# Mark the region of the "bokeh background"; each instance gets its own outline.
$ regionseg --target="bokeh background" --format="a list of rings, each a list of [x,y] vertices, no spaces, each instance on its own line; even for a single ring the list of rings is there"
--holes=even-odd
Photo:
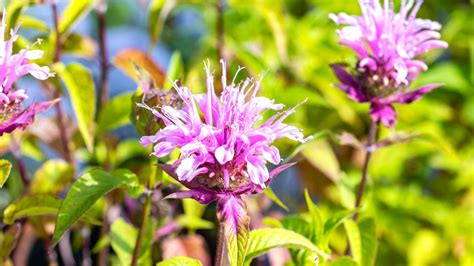
[[[220,73],[218,61],[219,53],[229,62],[231,77],[239,65],[246,68],[236,79],[249,75],[257,78],[264,72],[261,94],[292,107],[307,99],[287,121],[304,129],[306,135],[318,134],[319,139],[300,147],[293,143],[282,141],[278,143],[284,158],[294,155],[297,165],[274,180],[271,187],[292,213],[305,212],[303,191],[306,187],[323,212],[327,215],[353,206],[355,190],[360,179],[363,153],[352,147],[341,145],[335,135],[348,131],[364,141],[369,123],[367,105],[354,103],[342,92],[331,85],[336,80],[328,64],[336,62],[355,63],[354,54],[348,48],[337,45],[336,26],[327,16],[331,13],[346,12],[352,14],[360,13],[357,1],[311,0],[224,0],[223,30],[224,40],[221,50],[217,49],[217,10],[215,1],[171,1],[169,12],[158,19],[162,23],[150,30],[149,2],[145,0],[109,0],[107,14],[107,44],[110,61],[124,49],[135,48],[148,52],[160,68],[167,70],[172,56],[180,56],[183,63],[180,79],[196,92],[204,90],[204,60],[209,59],[216,73]],[[472,265],[474,261],[474,68],[474,17],[473,1],[426,0],[417,16],[439,21],[443,26],[441,38],[449,43],[449,49],[430,53],[426,57],[430,70],[421,75],[415,85],[438,82],[445,84],[413,104],[396,106],[400,118],[394,131],[419,134],[415,139],[379,150],[374,156],[369,169],[370,176],[363,215],[375,217],[379,242],[376,265]],[[113,132],[113,141],[98,140],[96,153],[79,152],[83,169],[101,163],[101,149],[114,149],[121,154],[115,162],[116,167],[140,168],[147,159],[147,151],[139,146],[137,139],[139,135],[131,124],[126,123]],[[63,62],[80,62],[90,69],[98,82],[97,31],[96,15],[93,10],[74,27],[74,31],[89,38],[81,53],[64,55]],[[33,173],[49,158],[57,158],[61,155],[52,148],[42,144],[38,146],[23,144],[29,172]],[[109,81],[111,97],[130,94],[136,90],[137,84],[120,70],[111,65]],[[26,15],[42,20],[47,26],[52,25],[50,8],[46,5],[27,8]],[[15,178],[11,178],[8,188],[0,189],[0,210],[20,194],[20,188],[15,189]],[[338,228],[331,240],[331,245],[338,253],[344,253],[346,246],[343,228]],[[27,88],[35,100],[49,97],[31,80],[25,79],[18,86]],[[42,34],[26,27],[20,31],[30,40]],[[53,115],[52,111],[42,115],[31,131],[39,130],[39,124]],[[61,104],[73,120],[74,116],[67,96]],[[263,213],[273,215],[286,212],[276,206],[272,206]],[[380,131],[380,138],[393,134],[387,128]],[[69,1],[59,0],[60,11],[67,5]]]

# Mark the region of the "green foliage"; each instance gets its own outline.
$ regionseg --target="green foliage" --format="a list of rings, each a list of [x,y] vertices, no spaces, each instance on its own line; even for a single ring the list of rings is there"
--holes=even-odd
[[[130,93],[126,93],[119,95],[110,100],[99,113],[97,133],[105,133],[118,128],[129,123],[130,122],[131,104],[132,104],[130,100],[132,96]]]
[[[31,192],[35,194],[51,194],[55,195],[61,192],[72,180],[74,176],[74,170],[73,166],[62,160],[48,160],[35,173],[31,182]]]
[[[202,266],[201,262],[200,262],[197,260],[187,257],[182,256],[178,256],[176,257],[170,258],[156,264],[156,266]]]
[[[6,160],[2,159],[1,161],[0,159],[0,189],[4,185],[8,178],[9,177],[12,166],[10,162]]]
[[[16,224],[12,226],[9,229],[4,232],[0,232],[0,263],[5,263],[9,256],[11,252],[12,252],[19,237],[21,232],[21,226],[20,224]]]
[[[67,34],[75,23],[76,23],[89,12],[96,2],[96,0],[82,0],[80,1],[70,1],[69,5],[65,9],[62,15],[62,17],[59,23],[59,30],[61,35]]]
[[[121,265],[130,265],[134,248],[135,248],[135,243],[138,233],[137,229],[130,224],[119,218],[112,223],[111,227],[110,238],[110,242],[112,247],[114,251],[117,255]],[[147,238],[144,242],[144,248],[142,248],[138,261],[139,265],[151,265],[150,256],[150,245],[152,233],[152,226],[150,226],[146,234]]]
[[[73,184],[68,192],[59,209],[53,236],[53,246],[57,243],[66,230],[78,219],[100,198],[115,188],[132,186],[138,184],[137,176],[128,170],[116,170],[110,173],[108,173],[98,169],[94,169],[84,174],[78,179]]]
[[[309,240],[303,236],[299,234],[289,230],[278,228],[268,228],[264,229],[255,229],[250,232],[249,243],[247,253],[245,257],[246,263],[249,263],[253,258],[261,255],[273,248],[280,247],[285,247],[299,249],[303,249],[314,253],[323,258],[327,258],[330,256],[323,251],[322,251]]]
[[[14,203],[9,205],[5,210],[3,215],[4,223],[7,224],[13,224],[15,220],[26,216],[28,217],[42,215],[56,215],[58,209],[61,204],[61,200],[58,199],[53,196],[49,195],[29,195],[23,197]]]
[[[67,66],[61,63],[56,63],[53,68],[58,74],[64,83],[70,95],[72,104],[76,117],[79,129],[86,145],[89,151],[93,151],[94,139],[94,120],[96,105],[96,101],[95,86],[90,71],[78,63],[74,63]]]

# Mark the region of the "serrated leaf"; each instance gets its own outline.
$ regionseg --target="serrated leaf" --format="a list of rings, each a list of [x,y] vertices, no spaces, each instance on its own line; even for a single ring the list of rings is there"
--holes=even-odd
[[[130,123],[130,114],[132,110],[132,105],[131,101],[132,95],[131,93],[124,93],[117,96],[110,100],[99,113],[98,122],[98,126],[97,133],[103,133],[108,132]]]
[[[121,218],[119,218],[112,223],[110,231],[110,241],[112,248],[117,255],[122,265],[130,265],[133,253],[135,246],[136,239],[138,234],[138,230],[128,223]],[[150,242],[152,233],[148,231],[146,235],[149,239],[144,239],[143,247],[140,254],[138,261],[138,265],[151,265],[150,250]]]
[[[66,162],[57,158],[56,160],[48,160],[37,170],[33,176],[31,184],[31,192],[34,194],[57,194],[63,190],[69,183],[73,179],[74,175],[74,170],[73,166]]]
[[[7,224],[13,224],[15,220],[26,216],[28,217],[42,215],[56,215],[56,214],[61,203],[61,200],[54,197],[50,195],[29,195],[23,197],[17,201],[9,205],[5,210],[3,215],[4,223]]]
[[[138,183],[138,179],[135,174],[127,170],[117,170],[110,173],[98,169],[94,169],[84,174],[74,182],[62,203],[58,213],[52,242],[53,246],[57,244],[64,232],[71,226],[100,198],[109,192],[117,188],[130,186]]]
[[[83,66],[77,63],[73,63],[67,66],[61,63],[58,63],[53,66],[54,71],[58,74],[64,83],[69,93],[71,99],[72,105],[77,121],[79,130],[89,151],[93,151],[94,137],[94,120],[96,105],[95,85],[90,71]]]
[[[273,191],[270,187],[268,187],[264,190],[264,194],[268,197],[279,206],[284,209],[284,210],[289,211],[288,207],[283,203]]]
[[[15,247],[18,239],[19,239],[21,231],[21,225],[18,223],[9,228],[4,232],[0,231],[0,264],[4,262],[9,256]]]
[[[312,234],[311,238],[313,242],[317,243],[322,240],[323,230],[323,224],[321,214],[318,207],[314,204],[310,197],[309,193],[307,189],[305,189],[305,198],[307,206],[310,216],[311,220]]]
[[[70,1],[68,5],[64,10],[62,14],[58,25],[61,36],[63,36],[70,30],[72,26],[76,23],[90,11],[94,4],[95,4],[96,0],[82,0],[80,1]]]
[[[2,159],[0,161],[0,187],[1,189],[7,180],[10,174],[12,166],[10,162],[6,160]]]
[[[324,252],[314,245],[310,240],[299,234],[289,230],[280,228],[266,228],[264,229],[258,229],[250,231],[249,244],[247,251],[247,254],[245,258],[246,263],[249,263],[253,258],[261,255],[273,248],[280,247],[284,247],[298,249],[303,249],[317,254],[325,258],[330,256]]]
[[[156,266],[202,266],[201,262],[195,259],[183,256],[179,256],[171,258],[170,258],[156,264]]]
[[[138,83],[140,79],[135,68],[138,67],[146,71],[151,77],[157,86],[161,88],[164,84],[166,74],[153,60],[148,54],[140,50],[131,48],[123,50],[117,54],[113,60],[114,65],[126,74],[132,78]]]

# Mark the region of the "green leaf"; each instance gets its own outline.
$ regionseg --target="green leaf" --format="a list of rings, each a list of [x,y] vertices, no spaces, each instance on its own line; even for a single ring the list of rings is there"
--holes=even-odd
[[[342,211],[338,212],[329,218],[324,224],[324,235],[327,236],[336,228],[341,224],[345,221],[344,220],[350,217],[355,213],[358,211],[354,210],[345,210],[347,211]]]
[[[203,229],[213,229],[215,224],[209,221],[208,221],[196,216],[186,215],[181,215],[176,218],[176,222],[181,226],[190,229],[194,230]]]
[[[0,231],[0,264],[2,264],[6,260],[7,260],[10,254],[13,250],[16,245],[17,241],[20,236],[21,230],[21,226],[20,224],[16,224],[10,227],[4,232]]]
[[[52,241],[53,246],[57,244],[64,232],[71,226],[100,198],[109,192],[120,187],[125,187],[137,184],[138,180],[135,174],[127,170],[116,170],[110,173],[108,173],[98,169],[94,169],[86,173],[74,182],[64,200],[63,201],[59,210]]]
[[[7,180],[10,174],[12,166],[10,162],[6,160],[2,159],[0,161],[0,187],[1,189]]]
[[[148,27],[151,38],[150,39],[150,47],[153,47],[155,45],[159,38],[167,16],[175,4],[175,1],[167,0],[151,0],[148,11]]]
[[[304,147],[302,151],[302,154],[308,162],[323,173],[333,181],[336,182],[340,180],[340,168],[339,163],[336,156],[328,141],[320,139],[315,141],[308,142]]]
[[[59,207],[62,201],[50,195],[29,195],[23,197],[17,201],[9,205],[5,210],[3,215],[4,223],[7,224],[13,224],[15,220],[23,217],[27,217],[43,215],[56,215]]]
[[[362,261],[361,266],[371,266],[375,264],[375,261],[377,249],[377,238],[376,234],[375,221],[371,218],[360,220],[359,225],[358,224],[361,237],[362,251]]]
[[[358,226],[356,222],[350,219],[344,221],[344,226],[346,230],[348,238],[352,256],[352,257],[358,262],[359,266],[362,260],[362,253],[361,239],[360,232]]]
[[[156,266],[202,266],[201,262],[195,259],[183,256],[179,256],[171,258],[170,258],[156,264]]]
[[[318,207],[314,204],[310,197],[309,193],[307,189],[305,189],[305,198],[308,209],[311,219],[312,232],[312,236],[313,237],[309,238],[313,240],[313,242],[317,243],[322,240],[323,230],[323,224],[321,214]]]
[[[176,51],[172,54],[168,68],[166,82],[165,88],[172,88],[173,86],[171,82],[173,82],[183,77],[185,73],[184,72],[184,67],[182,57],[180,51]]]
[[[302,235],[309,239],[312,237],[313,233],[311,224],[305,219],[302,216],[298,215],[290,215],[285,217],[281,220],[282,227],[284,228],[293,231]]]
[[[110,246],[111,240],[109,236],[110,235],[104,235],[104,236],[100,238],[94,246],[92,250],[90,251],[94,254],[96,254],[98,253],[104,248],[108,246]]]
[[[351,258],[346,256],[342,257],[340,257],[332,261],[329,265],[330,266],[358,266],[358,263]]]
[[[34,29],[40,31],[46,32],[49,30],[49,26],[48,28],[47,24],[40,20],[30,16],[22,15],[20,19],[22,28],[29,28]]]
[[[361,220],[358,224],[354,220],[349,220],[344,221],[344,225],[346,229],[348,236],[352,254],[355,260],[359,265],[364,266],[370,266],[374,265],[375,261],[377,247],[377,243],[375,227],[375,223],[373,219],[369,218]]]
[[[132,110],[131,102],[132,94],[130,93],[124,93],[117,96],[110,100],[99,113],[98,122],[98,133],[104,133],[113,130],[130,123],[130,114]]]
[[[310,240],[299,234],[289,230],[278,228],[266,228],[264,229],[257,229],[250,232],[249,244],[246,257],[245,258],[246,263],[249,263],[253,258],[261,255],[273,248],[280,247],[284,247],[298,249],[303,249],[317,254],[325,258],[330,256],[324,252],[314,245]]]
[[[271,199],[273,201],[279,206],[284,209],[284,210],[289,211],[288,207],[280,200],[276,194],[274,194],[273,190],[269,187],[267,187],[264,191],[265,195]]]
[[[95,85],[91,73],[83,66],[77,63],[73,63],[67,66],[61,63],[58,63],[53,66],[54,71],[56,71],[64,83],[69,92],[73,108],[78,124],[79,130],[89,151],[93,151],[93,144],[94,128],[93,124],[94,120],[96,105]],[[80,1],[72,1],[75,2],[82,2]]]
[[[31,184],[31,192],[34,194],[57,194],[63,190],[69,183],[73,179],[74,175],[74,170],[73,166],[66,162],[62,160],[57,159],[47,161],[41,166],[34,175]]]
[[[59,22],[59,30],[62,37],[70,30],[72,26],[76,23],[90,11],[94,4],[95,4],[96,0],[83,0],[79,1],[70,1],[69,4],[62,13],[61,18]]]
[[[136,239],[138,234],[138,230],[128,223],[121,218],[116,219],[111,226],[110,237],[111,244],[112,248],[117,255],[122,265],[130,265],[133,253],[135,246]],[[150,239],[145,239],[143,245],[138,261],[138,265],[151,265],[150,250],[150,243],[152,232],[147,232]]]
[[[78,56],[89,59],[94,59],[97,53],[97,45],[95,41],[90,37],[81,35],[77,33],[71,33],[62,43],[62,52]]]

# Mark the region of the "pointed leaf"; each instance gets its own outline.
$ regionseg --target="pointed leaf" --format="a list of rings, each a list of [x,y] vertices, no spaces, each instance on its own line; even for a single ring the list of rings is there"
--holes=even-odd
[[[359,225],[358,224],[361,237],[362,253],[362,261],[361,266],[371,266],[375,264],[375,261],[377,249],[377,243],[375,223],[374,219],[370,218],[360,220]]]
[[[265,195],[268,197],[279,206],[284,209],[284,210],[289,211],[288,207],[283,203],[273,191],[270,187],[267,187],[264,191]]]
[[[358,211],[355,210],[345,210],[347,211],[342,211],[338,212],[329,218],[324,224],[324,235],[327,236],[336,228],[341,224],[345,221],[344,220],[350,217]]]
[[[0,187],[1,189],[9,177],[12,166],[10,162],[6,160],[2,159],[0,161]]]
[[[246,257],[245,258],[246,262],[250,262],[253,258],[261,255],[273,248],[280,247],[284,247],[298,249],[303,249],[314,253],[325,258],[330,256],[324,252],[314,245],[310,240],[299,234],[292,231],[280,228],[264,228],[266,229],[261,229],[251,230],[250,235],[249,244]]]
[[[112,248],[117,255],[122,265],[130,265],[134,250],[135,246],[136,239],[138,234],[138,230],[128,223],[121,218],[116,219],[111,226],[110,239]],[[146,238],[148,239],[144,239],[143,247],[140,254],[138,261],[138,265],[151,265],[150,251],[151,237]],[[150,236],[153,234],[147,229],[146,236]]]
[[[63,12],[60,19],[59,24],[59,30],[62,37],[65,33],[69,31],[74,24],[76,23],[90,11],[94,4],[95,4],[96,0],[82,0],[80,1],[70,1],[68,5]]]
[[[166,19],[168,15],[176,3],[176,1],[172,0],[151,0],[150,2],[148,16],[148,27],[151,38],[150,39],[150,46],[154,46],[159,38]]]
[[[95,85],[90,71],[83,66],[77,63],[75,63],[65,66],[61,63],[57,63],[53,67],[64,83],[69,92],[73,108],[77,121],[79,130],[89,151],[93,150],[94,122],[96,104]]]
[[[156,264],[156,266],[202,266],[201,262],[195,259],[183,256],[179,256],[171,258],[170,258]]]
[[[348,238],[352,256],[356,262],[360,265],[361,265],[362,257],[362,249],[360,232],[357,223],[351,219],[349,219],[344,221],[344,226],[346,230]]]
[[[172,54],[168,68],[168,70],[166,80],[166,84],[165,88],[171,88],[174,86],[170,83],[184,77],[184,67],[181,54],[179,51],[176,51]]]
[[[314,204],[310,197],[308,190],[305,190],[305,198],[309,213],[310,213],[311,220],[312,232],[313,232],[311,238],[315,243],[317,243],[322,239],[323,231],[323,224],[321,214],[318,207]]]
[[[86,173],[74,182],[64,200],[63,201],[59,210],[52,242],[53,242],[53,246],[57,244],[64,232],[71,226],[100,198],[114,189],[121,187],[126,187],[131,185],[135,185],[138,183],[138,179],[135,174],[127,170],[117,170],[109,173],[98,169],[94,169]]]

